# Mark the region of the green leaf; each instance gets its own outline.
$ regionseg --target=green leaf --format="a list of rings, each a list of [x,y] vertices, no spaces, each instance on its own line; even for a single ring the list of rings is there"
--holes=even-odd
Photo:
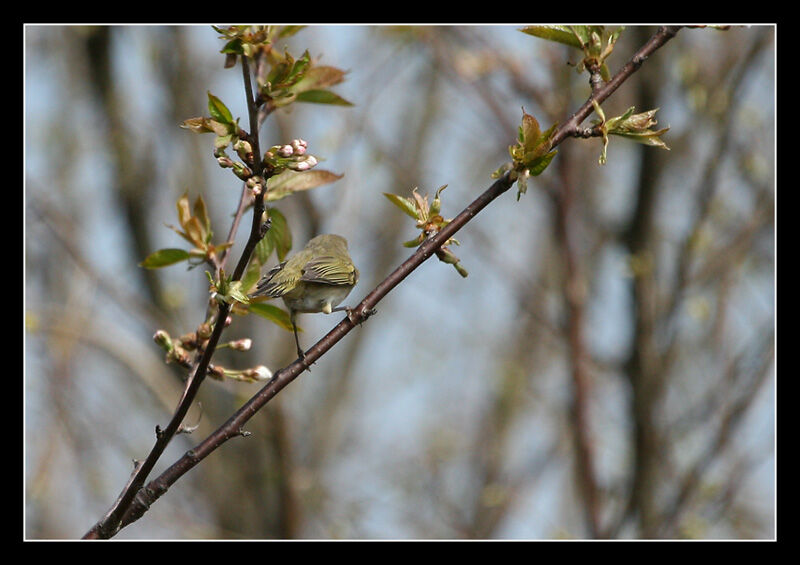
[[[188,129],[195,133],[207,133],[215,131],[210,127],[208,118],[202,117],[196,117],[194,118],[190,118],[185,120],[181,123],[180,127],[184,129]]]
[[[199,195],[195,202],[193,209],[194,214],[200,221],[205,237],[205,242],[209,242],[212,235],[210,220],[203,197]]]
[[[293,331],[292,324],[290,318],[289,313],[274,305],[265,303],[250,303],[248,306],[248,310],[254,314],[256,314],[269,320],[288,331]],[[298,327],[298,332],[302,332],[302,328]]]
[[[233,118],[231,113],[229,110],[221,100],[207,91],[208,99],[208,107],[210,114],[213,119],[225,124],[229,124],[233,122]]]
[[[520,141],[522,144],[524,153],[532,152],[537,146],[541,136],[541,132],[539,124],[535,117],[526,113],[523,111],[522,123],[520,127]]]
[[[241,288],[246,292],[250,291],[256,283],[261,278],[261,268],[262,264],[257,256],[254,256],[249,263],[247,268],[241,280]]]
[[[265,235],[257,244],[255,250],[255,262],[259,263],[259,267],[265,264],[275,247],[273,239]]]
[[[547,40],[553,41],[577,48],[582,48],[581,43],[569,26],[561,25],[536,25],[523,27],[520,31],[524,33]]]
[[[151,254],[138,264],[140,266],[149,269],[155,269],[171,265],[190,258],[190,253],[184,249],[172,248],[165,248],[157,251]]]
[[[243,304],[249,304],[249,298],[243,290],[241,281],[234,281],[230,283],[228,290],[227,296]]]
[[[220,52],[222,53],[243,54],[243,49],[242,42],[240,38],[236,38],[231,40],[222,48]]]
[[[276,175],[269,178],[267,182],[267,191],[264,198],[267,202],[279,200],[295,192],[312,189],[322,185],[337,181],[344,176],[322,169],[315,169],[307,171],[295,171],[287,169]]]
[[[403,247],[411,248],[418,247],[425,239],[424,233],[420,233],[420,234],[417,238],[402,243]]]
[[[660,136],[667,132],[671,128],[665,128],[655,131],[633,132],[624,132],[616,131],[608,132],[611,134],[621,136],[646,145],[663,148],[669,150],[669,148],[664,141],[660,139]]]
[[[292,237],[290,229],[285,217],[280,211],[275,208],[270,208],[267,210],[271,223],[270,228],[264,238],[270,240],[272,246],[275,250],[279,261],[283,261],[286,256],[292,247]]]
[[[354,106],[351,102],[332,92],[327,90],[308,90],[297,94],[296,101],[301,102],[323,104],[347,106]]]
[[[537,176],[541,174],[547,167],[550,163],[555,155],[557,154],[557,150],[554,150],[539,158],[528,168],[531,176]]]
[[[198,117],[185,120],[180,126],[181,128],[188,129],[195,133],[215,133],[219,136],[229,135],[232,125],[226,124],[204,117]]]
[[[340,83],[344,81],[345,71],[331,66],[318,66],[308,69],[304,76],[291,87],[292,91],[298,93],[315,90],[322,90]]]
[[[292,84],[300,81],[305,74],[306,69],[308,69],[311,63],[309,51],[307,49],[300,58],[295,61],[285,79],[288,84]]]
[[[419,214],[414,202],[410,199],[389,193],[383,193],[385,197],[398,207],[405,213],[416,220],[419,220]]]

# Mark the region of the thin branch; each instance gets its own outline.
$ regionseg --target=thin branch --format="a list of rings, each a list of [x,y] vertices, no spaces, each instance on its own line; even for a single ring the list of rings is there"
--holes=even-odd
[[[172,418],[165,429],[156,428],[156,442],[145,460],[137,465],[120,495],[106,515],[85,534],[84,538],[109,538],[116,534],[121,527],[122,516],[128,513],[135,499],[141,495],[141,489],[157,461],[163,453],[172,438],[178,431],[205,377],[211,360],[225,326],[231,307],[229,303],[220,303],[214,327],[193,374],[189,379]],[[261,217],[264,210],[263,191],[255,198],[253,222],[249,238],[233,274],[233,280],[239,280],[257,243],[263,236]],[[241,57],[251,129],[257,124],[248,65],[245,57]],[[263,164],[259,148],[257,129],[250,134],[250,142],[254,148],[256,174],[263,174]]]
[[[554,135],[552,139],[552,146],[554,147],[562,142],[566,136],[574,136],[581,131],[580,125],[593,111],[593,101],[599,104],[606,99],[641,66],[648,57],[676,35],[682,26],[662,26],[644,46],[638,50],[630,60],[604,85],[593,92],[592,96],[586,101]]]

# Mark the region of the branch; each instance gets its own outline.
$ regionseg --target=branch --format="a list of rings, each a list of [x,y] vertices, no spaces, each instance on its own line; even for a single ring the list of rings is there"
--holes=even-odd
[[[85,534],[83,538],[111,538],[120,530],[122,517],[129,512],[135,498],[142,496],[142,488],[147,477],[173,437],[180,429],[181,424],[193,402],[209,368],[210,362],[225,326],[231,307],[229,303],[220,303],[214,327],[193,374],[189,379],[172,417],[166,428],[162,430],[156,425],[156,442],[145,460],[137,463],[132,474],[120,495],[106,515]],[[264,198],[262,190],[255,198],[253,220],[250,235],[237,265],[233,273],[233,280],[240,280],[256,244],[264,236],[261,219],[264,211]],[[256,158],[254,165],[255,174],[259,175],[263,173],[263,161],[259,149],[256,116],[249,70],[246,57],[241,57],[251,131],[249,140],[253,147]]]
[[[132,478],[118,501],[106,517],[92,528],[84,537],[89,538],[114,536],[121,528],[135,521],[182,476],[229,439],[246,434],[242,427],[270,400],[353,329],[369,317],[378,303],[412,272],[428,259],[488,204],[512,187],[516,177],[513,171],[503,175],[434,236],[424,241],[411,256],[381,282],[337,325],[306,352],[305,360],[297,360],[275,373],[262,389],[230,417],[225,423],[146,486],[141,488],[145,478],[185,414],[189,403],[182,400],[177,413],[166,430],[158,437],[156,445],[147,460],[135,470]],[[580,124],[593,110],[592,101],[602,102],[639,68],[644,60],[676,34],[680,27],[662,27],[606,85],[594,92],[587,102],[556,130],[552,139],[552,149],[574,133]],[[211,356],[224,326],[224,320],[230,308],[227,304],[223,304],[207,348],[183,398],[193,397],[203,378]],[[241,274],[261,231],[261,216],[263,212],[263,194],[256,198],[251,234],[234,275]],[[251,86],[245,57],[242,57],[250,116],[251,130],[256,123],[257,115],[253,112]],[[263,163],[257,162],[256,174],[262,173]],[[256,142],[257,131],[250,143]]]
[[[593,111],[593,101],[599,104],[606,99],[641,66],[646,59],[654,52],[675,36],[682,26],[662,26],[634,55],[606,84],[601,87],[594,89],[592,94],[589,98],[554,135],[552,139],[553,147],[559,144],[568,136],[579,136],[584,131],[579,126]]]

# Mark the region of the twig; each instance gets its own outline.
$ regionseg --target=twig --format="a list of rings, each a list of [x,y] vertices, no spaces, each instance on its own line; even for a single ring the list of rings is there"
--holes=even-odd
[[[650,55],[675,36],[682,26],[662,26],[634,55],[605,85],[593,91],[592,95],[570,118],[554,135],[552,139],[552,146],[554,147],[562,142],[565,137],[573,136],[582,131],[579,126],[593,111],[593,101],[599,104],[606,99],[626,80],[636,71]]]

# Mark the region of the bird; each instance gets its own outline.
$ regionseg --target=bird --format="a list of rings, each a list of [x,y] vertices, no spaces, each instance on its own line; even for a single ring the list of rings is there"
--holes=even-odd
[[[337,307],[349,294],[358,281],[359,273],[348,252],[348,243],[344,237],[334,234],[322,234],[311,239],[304,248],[268,271],[256,284],[256,289],[250,297],[267,296],[273,298],[282,298],[289,311],[299,358],[305,361],[305,354],[300,345],[297,329],[296,317],[298,313],[321,313],[329,314],[336,311],[347,311],[350,315],[350,307]]]

